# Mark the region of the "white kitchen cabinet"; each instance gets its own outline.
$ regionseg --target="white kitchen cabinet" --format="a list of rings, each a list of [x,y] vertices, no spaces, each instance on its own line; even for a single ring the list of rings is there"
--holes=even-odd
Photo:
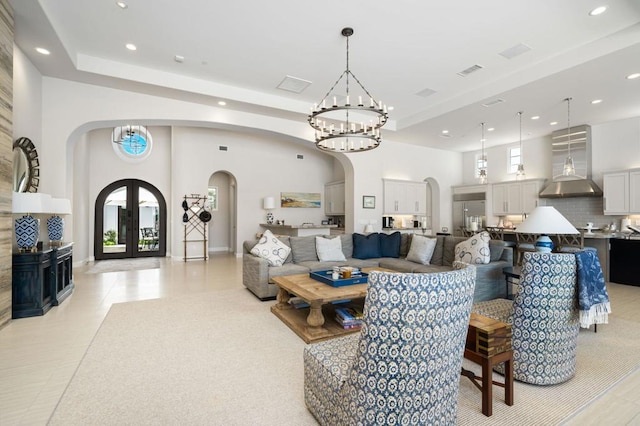
[[[521,181],[493,184],[492,189],[492,203],[493,213],[495,216],[514,215],[529,213],[539,204],[539,193],[545,181],[544,179],[532,179]]]
[[[395,214],[426,215],[427,209],[427,184],[424,182],[418,182],[383,179],[384,197],[384,210],[383,214]]]
[[[605,215],[617,215],[640,214],[640,170],[635,169],[633,170],[607,173],[603,174],[603,206]]]
[[[336,182],[334,183],[325,184],[325,215],[345,215],[345,182]]]

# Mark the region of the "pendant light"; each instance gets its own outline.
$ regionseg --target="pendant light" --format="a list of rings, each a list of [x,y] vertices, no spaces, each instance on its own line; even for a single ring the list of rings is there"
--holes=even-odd
[[[573,160],[571,154],[571,142],[570,107],[570,101],[573,99],[569,97],[564,99],[567,103],[567,123],[568,121],[567,130],[567,148],[568,154],[564,164],[563,171],[564,176],[575,176],[575,169]]]
[[[521,180],[525,178],[525,173],[523,161],[522,137],[522,117],[523,111],[518,112],[519,120],[519,140],[520,158],[520,162],[518,165],[516,175],[516,180]]]
[[[484,146],[485,139],[484,132],[485,124],[484,121],[481,125],[482,136],[481,139],[481,158],[482,166],[479,171],[478,179],[480,184],[486,184],[488,181],[486,168],[487,166],[487,160],[485,155]]]

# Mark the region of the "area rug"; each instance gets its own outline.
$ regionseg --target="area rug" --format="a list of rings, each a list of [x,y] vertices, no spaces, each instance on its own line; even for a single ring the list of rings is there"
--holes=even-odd
[[[87,269],[84,273],[91,274],[136,270],[155,269],[160,267],[160,262],[158,257],[146,257],[144,258],[120,259],[112,259],[95,261],[95,262],[87,264]]]
[[[49,420],[52,425],[120,424],[298,425],[317,425],[304,405],[302,353],[305,344],[268,310],[273,302],[259,302],[246,290],[235,289],[113,305]],[[460,380],[458,425],[552,425],[560,423],[639,366],[637,353],[640,349],[640,330],[637,323],[611,315],[609,324],[598,329],[598,333],[583,329],[579,335],[577,376],[564,384],[540,387],[515,382],[515,406],[505,406],[503,388],[494,387],[493,417],[485,417],[481,412],[481,394],[466,377]],[[465,360],[465,367],[479,372],[479,368]]]

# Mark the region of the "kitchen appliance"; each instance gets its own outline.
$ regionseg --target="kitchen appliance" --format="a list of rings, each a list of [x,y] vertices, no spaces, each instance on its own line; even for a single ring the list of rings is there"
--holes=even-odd
[[[484,226],[486,216],[485,209],[485,193],[470,193],[466,194],[454,194],[453,199],[453,213],[452,217],[453,221],[453,229],[455,234],[458,234],[463,227],[470,230],[472,226],[478,230],[482,229]],[[475,226],[471,224],[475,222]]]
[[[394,218],[389,216],[383,216],[382,221],[382,227],[385,228],[393,228],[394,224]]]

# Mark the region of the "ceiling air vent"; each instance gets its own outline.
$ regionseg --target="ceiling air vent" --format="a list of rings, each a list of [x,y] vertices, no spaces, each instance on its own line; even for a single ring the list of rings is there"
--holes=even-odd
[[[428,88],[425,89],[417,93],[416,94],[416,95],[421,97],[426,98],[438,92],[435,91],[435,90]]]
[[[523,43],[519,43],[501,52],[498,54],[500,55],[507,59],[511,59],[522,54],[527,52],[531,50],[531,47]]]
[[[304,155],[300,154],[297,154],[297,159],[304,159]]]
[[[465,77],[473,73],[482,69],[483,69],[483,66],[476,64],[462,71],[457,73],[459,75],[463,77]]]
[[[277,87],[279,89],[288,91],[296,93],[300,93],[304,91],[312,82],[310,81],[287,75],[280,83]]]
[[[219,146],[219,150],[222,151],[228,151],[228,147],[226,146]]]
[[[491,107],[501,103],[505,102],[505,100],[500,98],[498,98],[493,100],[482,104],[483,107]]]

